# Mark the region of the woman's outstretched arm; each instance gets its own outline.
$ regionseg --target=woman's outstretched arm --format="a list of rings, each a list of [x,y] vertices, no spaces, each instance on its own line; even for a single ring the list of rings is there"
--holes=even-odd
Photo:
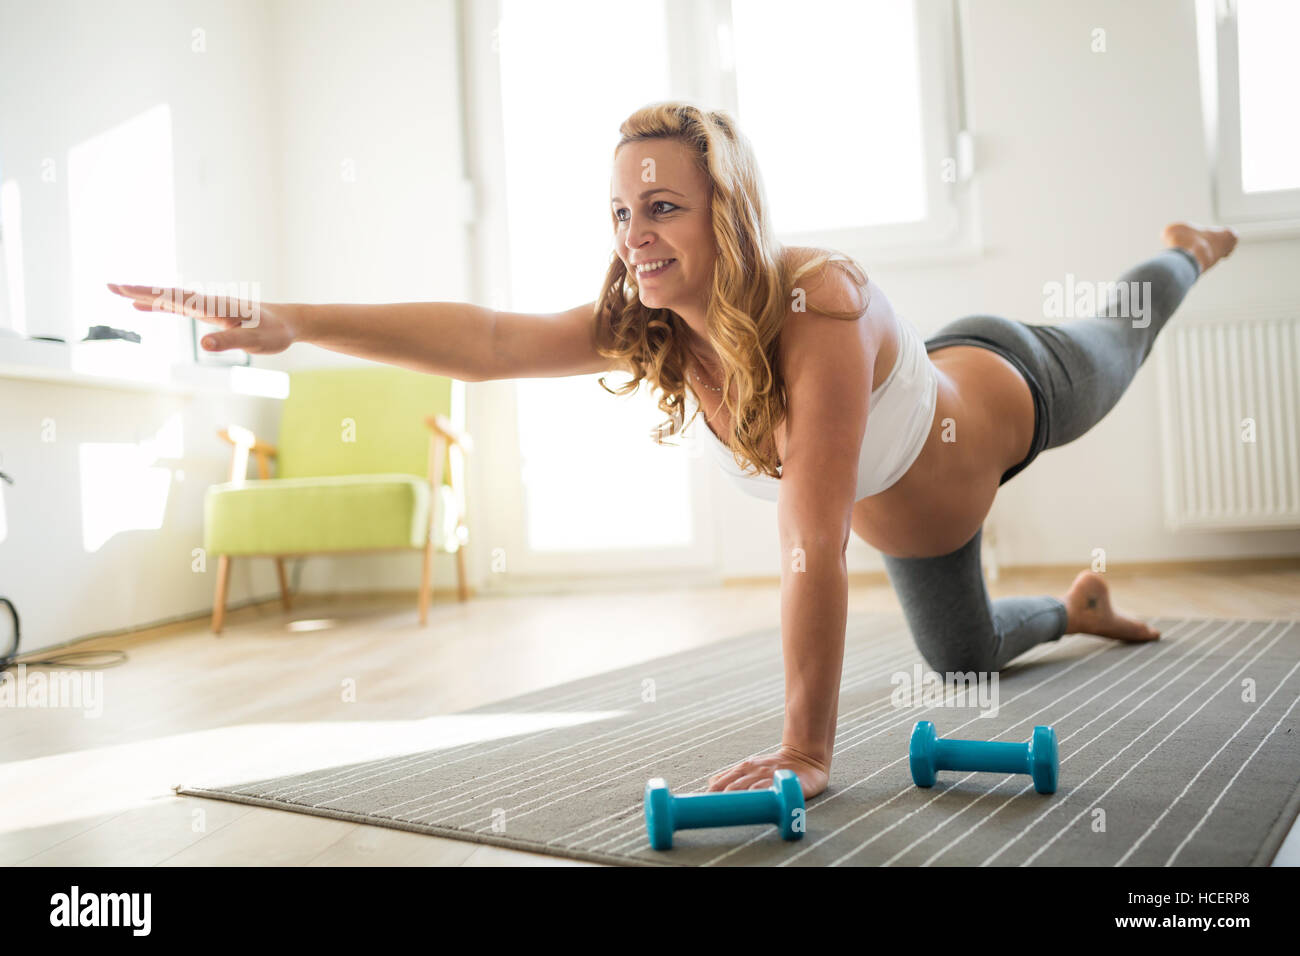
[[[196,318],[219,328],[203,335],[201,345],[207,352],[241,349],[257,355],[281,352],[297,341],[356,356],[468,382],[507,378],[568,376],[612,369],[612,364],[595,350],[595,302],[554,314],[505,313],[466,303],[330,304],[256,303],[219,296],[204,296],[184,290],[110,284],[108,289],[131,300],[140,311],[166,311]]]
[[[384,305],[293,305],[290,314],[299,339],[331,350],[469,381],[538,377],[559,377],[609,370],[613,365],[595,351],[594,302],[555,314],[533,314],[497,311],[469,304],[434,302]]]

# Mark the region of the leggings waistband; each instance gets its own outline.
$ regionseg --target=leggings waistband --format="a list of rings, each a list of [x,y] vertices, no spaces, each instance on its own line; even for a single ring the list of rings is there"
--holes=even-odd
[[[950,333],[937,335],[925,340],[927,354],[946,345],[957,345],[961,344],[984,348],[1000,355],[1012,364],[1024,378],[1031,392],[1035,409],[1033,437],[1030,450],[1023,460],[1005,472],[998,483],[1000,487],[1029,465],[1046,447],[1048,438],[1046,398],[1040,383],[1021,359],[1013,352],[993,340],[973,334]]]

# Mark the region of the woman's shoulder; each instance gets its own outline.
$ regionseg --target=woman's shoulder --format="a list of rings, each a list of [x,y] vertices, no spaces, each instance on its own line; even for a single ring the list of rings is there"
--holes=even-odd
[[[892,306],[882,289],[870,278],[856,261],[833,250],[810,247],[796,247],[786,250],[795,265],[811,262],[822,255],[833,257],[812,272],[817,278],[802,277],[794,284],[807,290],[801,307],[795,307],[793,298],[782,332],[782,341],[795,336],[807,325],[810,314],[826,315],[838,313],[839,318],[856,318],[857,339],[876,356],[876,364],[884,369],[891,368],[898,346],[898,333]]]
[[[782,250],[788,276],[797,276],[796,287],[804,290],[802,311],[853,313],[861,316],[867,312],[871,299],[877,290],[861,265],[853,258],[833,250],[816,247],[790,246]],[[802,269],[808,270],[800,275]]]

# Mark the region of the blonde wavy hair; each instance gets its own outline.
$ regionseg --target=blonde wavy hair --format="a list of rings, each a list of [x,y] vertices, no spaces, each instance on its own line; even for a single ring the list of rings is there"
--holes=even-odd
[[[673,139],[688,148],[711,183],[710,206],[717,253],[706,316],[707,336],[721,363],[724,375],[723,400],[730,414],[731,430],[725,439],[742,471],[751,464],[762,474],[779,477],[773,432],[787,414],[787,396],[778,361],[779,336],[799,280],[833,265],[848,273],[867,302],[867,276],[850,257],[824,250],[785,246],[776,240],[770,226],[764,187],[752,147],[726,110],[704,111],[686,102],[674,101],[650,104],[632,113],[620,126],[621,137],[613,155],[628,144],[653,139]],[[657,407],[670,417],[650,431],[656,443],[684,430],[687,360],[685,323],[670,309],[647,308],[640,302],[634,274],[629,274],[621,258],[614,253],[596,301],[597,350],[633,378],[612,390],[603,375],[598,382],[609,393],[622,396],[637,390],[643,380],[661,392]],[[825,312],[836,319],[857,319],[862,312]],[[735,400],[731,395],[733,382],[738,386]]]

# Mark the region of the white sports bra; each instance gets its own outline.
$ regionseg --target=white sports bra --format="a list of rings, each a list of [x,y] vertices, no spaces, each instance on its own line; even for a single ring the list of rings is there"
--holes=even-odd
[[[868,418],[860,451],[855,501],[883,492],[900,479],[922,451],[934,419],[937,396],[937,372],[930,362],[920,333],[903,316],[895,314],[899,330],[899,349],[893,368],[870,395]],[[742,471],[736,463],[731,450],[702,422],[704,441],[729,477],[747,494],[774,501],[778,499],[779,480],[770,476]]]

